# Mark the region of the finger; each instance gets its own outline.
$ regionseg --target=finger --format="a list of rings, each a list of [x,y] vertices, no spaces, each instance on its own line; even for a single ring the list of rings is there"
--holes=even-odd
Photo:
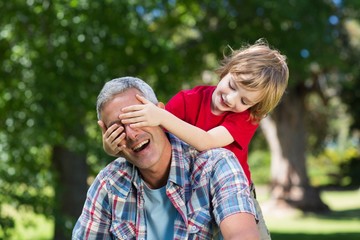
[[[125,107],[121,109],[123,113],[124,112],[130,112],[142,110],[144,107],[143,105],[137,104],[138,105],[133,105],[126,107]]]
[[[131,124],[143,122],[145,120],[144,117],[140,116],[142,117],[135,117],[123,119],[120,121],[124,124]]]
[[[143,115],[142,111],[134,111],[136,112],[132,112],[124,113],[119,115],[119,119],[128,119],[141,116]]]
[[[126,145],[126,141],[125,138],[126,134],[125,133],[121,133],[119,137],[115,139],[117,140],[115,141],[111,144],[111,148],[115,149],[114,150],[114,152],[117,152],[117,149],[122,146],[125,146]]]
[[[126,134],[124,133],[122,133],[119,138],[119,142],[118,145],[125,146],[126,146],[126,142],[125,138]]]
[[[119,143],[122,143],[123,146],[125,141],[124,141],[126,134],[124,132],[122,133],[121,134],[118,139],[119,139]]]
[[[144,97],[138,94],[136,94],[136,98],[141,102],[144,104],[150,103],[151,102]]]
[[[150,125],[145,122],[138,122],[136,123],[130,124],[130,127],[133,128],[139,128],[147,126],[148,126]]]
[[[109,137],[108,137],[111,143],[115,143],[113,142],[116,141],[120,136],[121,138],[121,134],[126,134],[122,131],[125,129],[121,126],[119,127],[114,131],[113,131]],[[119,140],[120,141],[123,139]]]
[[[121,145],[117,146],[117,150],[116,148],[117,152],[117,156],[118,155],[126,148],[126,145]]]
[[[110,126],[105,133],[105,137],[108,138],[113,134],[115,133],[115,134],[119,135],[120,132],[123,131],[123,127],[121,125],[117,124],[114,124]]]

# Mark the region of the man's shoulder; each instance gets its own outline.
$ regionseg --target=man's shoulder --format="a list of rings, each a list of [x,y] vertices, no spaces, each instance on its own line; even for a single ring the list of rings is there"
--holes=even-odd
[[[117,158],[106,166],[105,168],[101,170],[97,177],[99,181],[104,183],[105,185],[106,183],[107,188],[112,189],[112,192],[123,192],[123,190],[126,190],[126,186],[130,187],[134,172],[134,168],[126,159],[122,158]]]
[[[215,148],[203,151],[198,151],[193,147],[178,138],[171,133],[167,133],[169,137],[173,149],[172,150],[178,152],[174,155],[181,157],[183,160],[187,159],[190,163],[195,162],[199,163],[203,162],[209,165],[210,163],[211,165],[215,164],[219,161],[233,161],[238,163],[237,159],[233,152],[227,149],[223,148]]]
[[[134,168],[126,159],[122,158],[117,158],[100,171],[96,178],[94,184],[99,185],[106,189],[107,193],[111,195],[115,195],[122,198],[127,196],[130,190],[133,177],[134,173]]]
[[[125,168],[125,169],[129,167],[129,165],[126,159],[120,157],[112,161],[106,166],[102,169],[100,173],[104,173],[108,174],[109,173],[116,172],[120,169]]]
[[[200,152],[197,152],[197,154],[192,156],[190,163],[192,167],[189,168],[189,173],[191,184],[194,187],[203,186],[208,185],[206,186],[220,185],[227,179],[234,177],[240,181],[247,182],[246,177],[241,166],[239,162],[235,156],[232,152],[224,148],[216,148]],[[212,183],[209,185],[207,184]]]
[[[198,158],[203,158],[207,160],[209,162],[213,164],[215,164],[219,161],[225,161],[223,160],[229,161],[233,161],[238,162],[233,152],[227,149],[223,148],[214,148],[212,149],[207,150],[200,152],[199,153]]]

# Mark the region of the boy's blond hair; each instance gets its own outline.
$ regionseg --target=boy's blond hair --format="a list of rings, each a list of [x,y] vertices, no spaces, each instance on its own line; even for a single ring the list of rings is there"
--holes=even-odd
[[[263,39],[259,39],[255,44],[242,47],[238,50],[232,50],[232,53],[221,61],[221,65],[215,72],[222,78],[229,73],[231,73],[238,83],[247,90],[252,91],[261,91],[261,95],[256,104],[249,108],[251,120],[257,122],[267,115],[271,111],[276,107],[284,93],[288,83],[289,73],[288,67],[286,61],[286,56],[282,55],[278,50],[270,48],[266,41]]]

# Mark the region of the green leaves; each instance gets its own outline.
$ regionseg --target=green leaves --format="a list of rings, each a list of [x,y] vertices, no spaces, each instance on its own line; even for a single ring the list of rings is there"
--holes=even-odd
[[[1,21],[0,26],[0,121],[1,125],[0,138],[1,158],[0,169],[14,169],[13,174],[1,172],[0,190],[13,191],[9,186],[21,181],[29,185],[25,179],[31,179],[31,183],[39,189],[47,184],[52,185],[52,172],[50,159],[52,146],[61,145],[88,155],[92,166],[103,165],[100,131],[96,123],[95,106],[97,94],[106,81],[119,76],[131,75],[140,77],[153,86],[160,100],[165,102],[183,87],[189,87],[199,84],[217,83],[218,79],[212,74],[227,47],[238,48],[244,43],[251,43],[264,36],[269,43],[287,55],[290,69],[289,88],[306,89],[315,73],[343,73],[347,67],[348,54],[344,54],[344,46],[347,41],[342,23],[349,17],[357,16],[359,7],[344,5],[349,3],[344,1],[337,5],[330,1],[224,1],[220,0],[204,1],[135,1],[90,1],[86,0],[58,1],[29,0],[25,1],[1,1],[0,6]],[[203,82],[202,75],[208,76],[208,82]],[[37,175],[40,169],[49,173]],[[18,195],[15,191],[8,196]]]

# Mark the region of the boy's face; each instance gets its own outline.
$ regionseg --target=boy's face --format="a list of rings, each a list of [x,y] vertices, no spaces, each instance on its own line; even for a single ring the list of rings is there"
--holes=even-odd
[[[149,171],[156,172],[164,170],[170,161],[171,153],[171,146],[169,141],[161,127],[158,126],[154,127],[132,128],[128,125],[122,125],[119,118],[123,108],[135,104],[141,104],[135,96],[137,94],[142,95],[140,91],[134,88],[131,88],[118,94],[111,100],[105,103],[101,111],[101,119],[107,128],[116,123],[121,125],[124,127],[126,147],[121,153],[121,156],[139,168],[142,173]]]
[[[213,114],[219,115],[225,112],[242,112],[255,105],[260,97],[261,93],[260,91],[251,91],[247,90],[240,85],[237,81],[242,81],[232,76],[233,75],[229,73],[223,77],[218,84],[212,96],[212,106],[211,106]]]

